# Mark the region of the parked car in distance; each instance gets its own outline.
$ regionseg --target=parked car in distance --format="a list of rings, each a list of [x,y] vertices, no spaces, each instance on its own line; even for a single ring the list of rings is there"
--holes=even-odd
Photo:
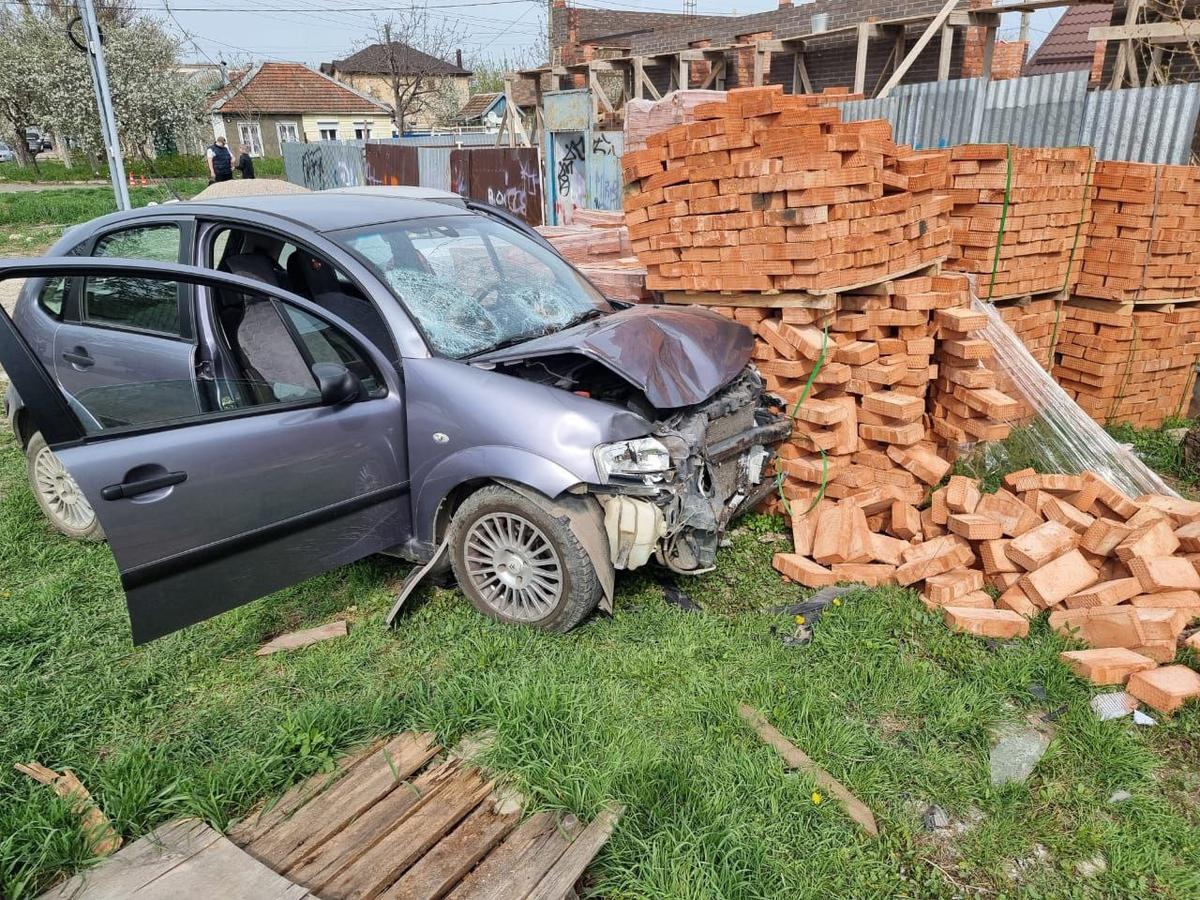
[[[107,216],[70,230],[44,259],[0,261],[0,278],[25,278],[12,318],[0,316],[0,362],[11,377],[8,417],[27,454],[31,487],[54,527],[78,538],[106,536],[122,575],[135,643],[153,639],[327,570],[379,552],[435,567],[444,555],[464,593],[480,611],[499,620],[565,632],[612,602],[616,572],[655,561],[678,573],[711,569],[721,537],[732,517],[756,505],[773,488],[764,474],[772,445],[790,433],[791,421],[775,412],[751,363],[752,333],[703,308],[630,306],[607,301],[562,257],[486,210],[429,201],[324,192],[171,204]]]
[[[0,142],[0,163],[14,162],[16,159],[16,154],[7,144]]]

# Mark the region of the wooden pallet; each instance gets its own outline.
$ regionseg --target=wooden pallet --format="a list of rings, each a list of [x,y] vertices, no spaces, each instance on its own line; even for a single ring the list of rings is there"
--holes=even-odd
[[[1167,313],[1200,304],[1200,298],[1194,297],[1168,300],[1117,301],[1075,296],[1069,299],[1070,305],[1118,315],[1127,316],[1135,312],[1160,312]]]
[[[823,291],[761,292],[703,292],[669,291],[662,292],[663,302],[670,304],[772,309],[803,308],[824,311],[835,311],[838,307],[838,297],[843,294],[888,293],[893,282],[899,279],[916,276],[938,274],[941,270],[941,261],[909,267],[876,279]]]
[[[609,807],[586,828],[575,816],[541,812],[523,820],[522,803],[465,760],[443,754],[431,734],[404,733],[386,742],[378,741],[342,761],[335,773],[311,777],[230,829],[231,839],[264,865],[325,900],[384,898],[388,900],[506,898],[564,898],[611,833],[621,810]]]

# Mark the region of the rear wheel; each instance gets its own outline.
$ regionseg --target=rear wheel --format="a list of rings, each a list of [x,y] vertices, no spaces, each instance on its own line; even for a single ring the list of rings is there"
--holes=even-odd
[[[458,584],[479,611],[502,622],[528,625],[555,632],[567,632],[582,622],[597,606],[602,590],[592,564],[567,523],[554,516],[536,502],[503,486],[495,485],[480,489],[462,504],[451,523],[450,543],[452,563]]]
[[[39,506],[54,528],[70,538],[86,541],[100,541],[104,539],[103,530],[91,505],[73,478],[39,433],[32,436],[26,449],[28,480]]]

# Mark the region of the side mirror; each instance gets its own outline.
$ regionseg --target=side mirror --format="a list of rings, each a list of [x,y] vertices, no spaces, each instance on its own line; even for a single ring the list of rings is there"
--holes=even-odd
[[[361,392],[361,379],[343,365],[336,363],[317,363],[312,366],[312,372],[316,379],[322,406],[336,406],[358,398]]]

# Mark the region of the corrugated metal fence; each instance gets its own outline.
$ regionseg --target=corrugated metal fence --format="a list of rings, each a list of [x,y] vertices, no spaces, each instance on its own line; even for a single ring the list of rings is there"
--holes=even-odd
[[[288,180],[314,190],[365,185],[410,185],[461,193],[470,198],[506,208],[533,225],[544,221],[541,171],[537,148],[495,147],[496,135],[463,134],[364,142],[352,141],[283,144],[285,171]],[[448,138],[438,146],[422,146],[419,142],[439,138]],[[454,181],[455,161],[458,171],[469,174]]]
[[[844,119],[852,121],[884,117],[892,123],[896,139],[921,149],[965,143],[1010,143],[1020,146],[1093,146],[1099,159],[1181,164],[1188,162],[1200,106],[1200,83],[1108,91],[1088,91],[1088,72],[1080,71],[999,81],[973,79],[901,85],[887,98],[841,103]]]

